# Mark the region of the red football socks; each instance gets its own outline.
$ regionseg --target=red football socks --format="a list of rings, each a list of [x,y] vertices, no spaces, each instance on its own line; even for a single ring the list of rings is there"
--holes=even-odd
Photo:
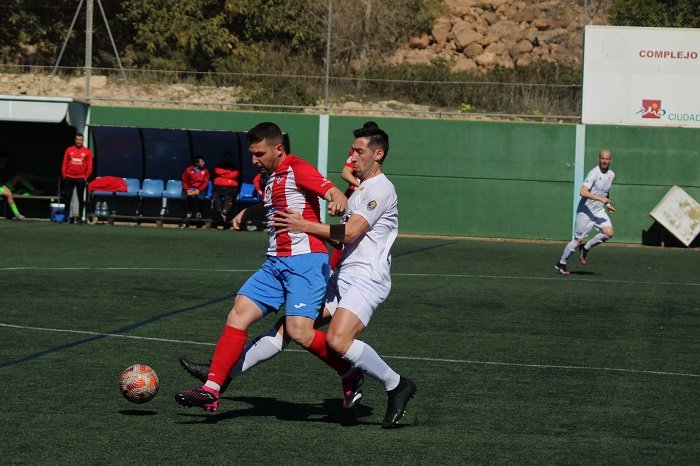
[[[247,331],[238,329],[232,326],[226,325],[221,336],[218,341],[215,349],[213,358],[208,376],[208,379],[222,386],[233,365],[237,362],[243,352],[245,344],[247,340]]]
[[[326,333],[316,329],[314,332],[314,337],[306,351],[308,351],[316,356],[332,368],[340,375],[347,373],[351,367],[351,363],[343,359],[338,355],[328,349],[326,342]]]

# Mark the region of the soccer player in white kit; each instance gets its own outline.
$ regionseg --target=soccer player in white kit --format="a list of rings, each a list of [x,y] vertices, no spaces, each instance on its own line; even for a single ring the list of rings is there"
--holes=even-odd
[[[565,275],[570,274],[567,267],[568,258],[578,249],[581,264],[586,265],[590,249],[608,240],[613,236],[614,232],[608,213],[614,213],[615,210],[608,196],[615,176],[614,172],[609,169],[612,157],[611,152],[605,149],[600,151],[598,158],[599,164],[591,170],[586,177],[580,191],[581,198],[577,208],[574,237],[565,247],[561,257],[555,267],[558,272]],[[599,232],[589,240],[585,239],[594,228]]]
[[[370,376],[383,383],[388,395],[388,404],[382,427],[393,428],[404,414],[408,402],[417,390],[413,381],[398,374],[368,345],[356,338],[367,326],[374,312],[387,299],[391,286],[390,266],[391,262],[390,250],[398,234],[398,203],[394,186],[383,173],[382,165],[388,152],[389,136],[380,128],[364,128],[353,132],[356,138],[352,147],[352,156],[353,169],[362,182],[348,200],[348,207],[341,224],[335,225],[308,222],[297,213],[288,211],[276,213],[275,224],[284,230],[304,232],[329,240],[343,243],[343,255],[327,286],[324,314],[331,314],[332,318],[327,331],[327,345],[331,352],[339,355]]]

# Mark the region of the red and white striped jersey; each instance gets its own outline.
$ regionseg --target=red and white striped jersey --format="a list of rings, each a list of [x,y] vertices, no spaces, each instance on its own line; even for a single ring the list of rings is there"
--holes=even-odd
[[[335,185],[327,179],[311,164],[291,154],[287,154],[277,168],[274,174],[268,177],[264,190],[264,203],[268,221],[271,221],[276,210],[283,210],[288,207],[297,212],[301,212],[305,219],[320,223],[320,206],[319,199]],[[290,256],[314,252],[327,253],[327,247],[324,241],[315,236],[304,233],[277,233],[275,227],[270,226],[268,230],[269,246],[266,254],[272,256]]]

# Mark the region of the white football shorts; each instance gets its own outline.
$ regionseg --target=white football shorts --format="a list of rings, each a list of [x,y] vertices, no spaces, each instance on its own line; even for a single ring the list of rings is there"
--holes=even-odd
[[[386,299],[388,297],[391,287],[372,281],[365,277],[340,273],[332,275],[328,283],[325,298],[325,306],[333,316],[335,310],[340,307],[348,310],[357,316],[366,328],[373,314]]]
[[[578,212],[576,215],[575,224],[575,231],[574,235],[576,239],[583,239],[590,233],[593,228],[599,230],[604,227],[613,227],[607,213],[604,210],[595,214],[589,211]]]

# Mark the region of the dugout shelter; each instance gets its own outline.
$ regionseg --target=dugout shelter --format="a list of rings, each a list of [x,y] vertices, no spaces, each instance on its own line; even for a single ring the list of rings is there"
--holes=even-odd
[[[28,217],[48,218],[50,201],[58,195],[63,154],[66,148],[73,143],[74,135],[78,132],[86,132],[89,116],[90,108],[88,103],[71,98],[0,95],[0,128],[2,136],[0,140],[0,157],[5,168],[1,182],[6,182],[13,176],[17,175],[27,180],[37,189],[30,190],[20,183],[15,189],[15,198],[20,210]],[[86,133],[86,146],[90,143]]]

